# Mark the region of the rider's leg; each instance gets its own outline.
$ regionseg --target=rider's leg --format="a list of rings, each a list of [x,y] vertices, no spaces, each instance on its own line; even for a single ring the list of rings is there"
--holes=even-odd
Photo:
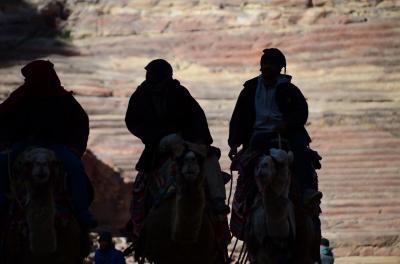
[[[303,191],[310,189],[316,190],[317,189],[315,176],[316,174],[310,158],[310,154],[308,146],[300,146],[292,145],[292,149],[294,156],[294,173]]]
[[[71,193],[74,212],[80,222],[90,228],[95,226],[97,224],[92,215],[89,211],[90,201],[91,200],[88,192],[89,188],[86,173],[81,160],[78,156],[71,151],[65,146],[60,144],[55,144],[48,147],[53,150],[58,158],[63,162],[66,171],[68,176],[68,186]]]
[[[294,145],[292,148],[294,155],[294,174],[298,181],[301,188],[301,203],[304,208],[312,207],[314,209],[309,211],[311,219],[314,237],[314,242],[311,249],[311,254],[319,250],[319,243],[321,235],[321,223],[319,217],[320,210],[319,207],[319,202],[322,196],[322,195],[318,190],[318,184],[317,175],[311,159],[310,151],[307,146],[298,146]],[[318,254],[316,254],[315,261],[318,261]]]
[[[229,206],[225,205],[226,193],[223,175],[221,169],[218,159],[217,155],[215,153],[211,153],[204,159],[202,167],[202,172],[204,175],[206,180],[210,195],[211,203],[213,210],[218,214],[228,214],[230,210],[229,211]]]

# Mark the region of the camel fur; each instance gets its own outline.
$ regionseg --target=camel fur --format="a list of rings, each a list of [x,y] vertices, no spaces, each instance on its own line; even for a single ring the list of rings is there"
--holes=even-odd
[[[246,241],[248,245],[249,255],[252,263],[280,263],[278,259],[290,257],[288,244],[290,239],[295,235],[296,230],[294,208],[292,203],[289,198],[289,192],[291,176],[289,167],[293,159],[293,154],[280,149],[270,149],[270,154],[261,156],[255,167],[254,172],[255,179],[258,191],[258,195],[255,202],[255,208],[250,218],[250,230],[247,236]]]
[[[7,254],[5,264],[37,263],[46,264],[75,264],[79,261],[80,255],[80,230],[79,225],[73,216],[67,221],[61,222],[56,220],[56,207],[54,194],[59,192],[65,187],[65,173],[60,162],[52,151],[44,148],[31,148],[22,153],[14,163],[11,180],[11,189],[14,190],[15,201],[14,206],[14,212],[21,212],[10,216],[10,222],[19,224],[11,224],[6,232],[5,241],[5,245]],[[22,212],[26,219],[19,219],[18,216]]]
[[[218,263],[218,251],[212,222],[214,217],[205,210],[205,205],[206,201],[204,189],[204,176],[202,176],[199,157],[199,153],[188,149],[188,145],[182,140],[175,134],[162,139],[160,143],[160,153],[169,153],[171,158],[166,161],[175,164],[177,169],[175,176],[176,178],[176,195],[165,200],[157,207],[151,210],[145,221],[141,238],[144,244],[143,255],[149,261],[160,264],[167,263]],[[175,167],[173,166],[161,166],[164,167]]]

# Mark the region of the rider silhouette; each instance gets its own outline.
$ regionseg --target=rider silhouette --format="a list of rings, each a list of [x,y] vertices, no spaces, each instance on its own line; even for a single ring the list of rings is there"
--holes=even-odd
[[[292,169],[294,173],[292,184],[297,191],[291,192],[296,206],[305,210],[312,204],[312,208],[317,207],[318,210],[313,210],[312,218],[315,225],[316,232],[320,234],[319,209],[319,199],[323,196],[318,190],[317,174],[314,170],[320,168],[319,160],[321,159],[317,153],[309,148],[311,139],[305,128],[308,116],[308,106],[305,98],[299,89],[291,81],[291,76],[286,75],[286,58],[280,50],[275,48],[264,49],[260,62],[260,75],[245,82],[244,87],[239,96],[231,118],[228,143],[230,147],[229,156],[233,161],[232,167],[242,171],[238,179],[232,207],[231,226],[232,234],[242,240],[246,218],[246,205],[251,206],[251,200],[254,195],[252,187],[252,175],[245,160],[247,156],[255,157],[257,153],[264,152],[273,147],[277,148],[276,138],[281,139],[282,147],[290,149],[294,155],[294,159]],[[236,151],[242,145],[241,152]],[[284,68],[284,74],[280,73]]]
[[[13,150],[9,158],[13,159],[26,148],[30,146],[40,146],[48,148],[54,151],[56,155],[63,163],[68,176],[68,184],[72,199],[74,213],[82,224],[87,227],[94,227],[96,223],[88,209],[93,198],[92,187],[80,159],[86,149],[89,131],[89,121],[86,113],[70,92],[64,89],[51,62],[43,60],[38,60],[28,63],[21,71],[25,79],[24,84],[14,91],[10,95],[0,106],[0,146],[3,146],[3,150],[9,147]],[[4,209],[7,204],[5,196],[8,191],[8,162],[8,155],[2,153],[0,157],[0,165],[1,175],[0,206]]]
[[[150,207],[153,205],[146,205],[142,204],[145,191],[150,180],[149,176],[154,168],[159,144],[160,140],[164,137],[171,134],[179,134],[184,140],[189,142],[207,146],[210,154],[203,162],[203,166],[208,166],[208,171],[214,171],[214,173],[207,174],[206,178],[210,192],[213,208],[216,213],[227,214],[230,208],[225,205],[225,189],[217,157],[221,153],[215,148],[209,147],[213,141],[208,126],[205,114],[200,106],[185,87],[182,86],[178,80],[173,79],[173,70],[170,64],[166,61],[162,59],[157,59],[152,61],[145,67],[146,71],[146,79],[136,90],[131,97],[129,103],[125,119],[127,127],[131,133],[141,139],[146,146],[136,166],[136,168],[139,172],[135,180],[131,208],[134,233],[138,237],[147,209],[143,207]]]
[[[230,123],[229,137],[228,142],[230,149],[229,155],[232,159],[237,153],[237,149],[241,144],[244,150],[250,148],[257,149],[260,145],[264,145],[271,136],[279,134],[289,141],[290,147],[294,154],[294,166],[295,174],[303,190],[310,189],[317,189],[315,176],[315,171],[312,162],[312,153],[309,148],[309,144],[312,140],[304,127],[308,117],[308,106],[306,100],[301,92],[295,85],[291,83],[291,76],[280,73],[284,67],[286,73],[286,61],[285,57],[281,51],[275,48],[264,49],[260,63],[260,67],[261,74],[253,79],[246,81],[237,101]]]

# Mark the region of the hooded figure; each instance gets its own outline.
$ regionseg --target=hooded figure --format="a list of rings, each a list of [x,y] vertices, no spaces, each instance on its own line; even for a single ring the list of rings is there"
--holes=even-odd
[[[95,264],[126,264],[125,259],[123,253],[115,248],[114,244],[112,240],[112,236],[111,233],[107,232],[103,232],[100,234],[99,241],[98,239],[100,247],[95,253]]]
[[[209,131],[205,114],[196,100],[192,97],[187,89],[181,85],[179,81],[172,78],[173,73],[171,65],[166,61],[162,59],[157,59],[152,61],[145,67],[146,71],[146,78],[144,82],[140,84],[130,99],[125,120],[128,130],[134,135],[141,139],[146,146],[136,166],[137,171],[148,172],[151,170],[154,159],[156,149],[161,138],[172,133],[180,134],[184,140],[196,143],[210,145],[213,141]]]
[[[7,143],[12,145],[13,143],[28,140],[37,142],[52,143],[59,143],[67,146],[81,157],[86,149],[89,132],[89,125],[88,116],[80,105],[72,95],[72,92],[68,92],[63,88],[51,62],[42,60],[37,60],[28,64],[20,70],[25,78],[24,84],[14,91],[10,95],[0,106],[0,123],[2,128],[0,131],[0,143]]]
[[[69,189],[71,193],[74,212],[78,218],[85,226],[92,227],[96,225],[95,221],[87,210],[93,198],[93,190],[80,158],[86,150],[89,131],[89,121],[86,113],[70,92],[63,88],[52,63],[44,60],[38,60],[28,63],[21,71],[25,79],[24,84],[14,91],[10,95],[0,106],[0,146],[7,146],[12,148],[12,160],[28,146],[37,145],[51,149],[63,163],[68,176]],[[5,196],[8,186],[7,156],[1,155],[0,160],[0,170],[4,171],[1,175],[0,206],[5,207]]]
[[[334,256],[330,247],[330,243],[328,239],[324,238],[321,239],[320,252],[321,264],[333,264],[334,262]]]

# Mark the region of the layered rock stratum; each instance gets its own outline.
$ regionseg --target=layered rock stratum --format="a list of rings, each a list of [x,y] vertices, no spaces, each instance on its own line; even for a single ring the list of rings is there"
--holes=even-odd
[[[175,77],[181,81],[205,109],[215,144],[223,150],[221,164],[226,171],[229,167],[227,140],[229,120],[237,97],[244,81],[259,73],[258,62],[263,48],[278,47],[286,54],[289,74],[293,75],[293,81],[307,97],[310,111],[308,129],[313,139],[312,146],[323,155],[323,167],[319,172],[320,187],[324,194],[322,205],[322,217],[323,235],[330,239],[340,263],[400,263],[400,62],[400,2],[395,0],[325,0],[313,1],[313,7],[306,8],[304,0],[201,1],[187,0],[176,1],[78,0],[54,1],[32,0],[27,1],[3,1],[0,6],[0,102],[23,81],[19,71],[24,64],[35,58],[49,58],[55,65],[65,87],[73,91],[90,116],[91,128],[88,153],[85,157],[86,168],[95,184],[97,196],[93,209],[103,225],[120,226],[127,217],[131,185],[135,177],[134,166],[143,147],[140,141],[130,134],[124,124],[124,116],[130,95],[144,79],[144,66],[153,58],[165,58],[173,64]],[[57,6],[48,6],[49,2],[58,2]]]

